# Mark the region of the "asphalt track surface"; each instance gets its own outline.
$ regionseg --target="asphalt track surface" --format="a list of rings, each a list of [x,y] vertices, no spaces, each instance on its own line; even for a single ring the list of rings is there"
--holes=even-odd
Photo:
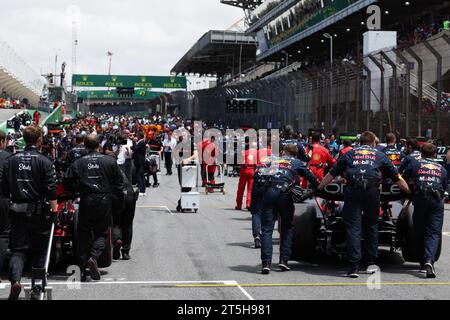
[[[0,109],[0,123],[2,123],[10,119],[10,118],[14,117],[15,113],[18,113],[22,111],[23,110],[13,109]]]
[[[251,217],[248,211],[234,211],[237,178],[225,178],[227,194],[205,194],[201,188],[201,210],[197,213],[177,213],[175,207],[180,194],[177,176],[168,177],[163,175],[161,188],[149,189],[147,197],[140,198],[134,224],[135,234],[130,261],[117,261],[108,269],[102,270],[103,276],[101,281],[83,283],[67,282],[68,276],[64,270],[51,271],[50,284],[53,288],[53,300],[146,300],[150,299],[189,300],[193,299],[206,300],[263,300],[267,299],[284,300],[294,299],[305,300],[365,299],[369,300],[380,299],[450,299],[450,221],[446,219],[444,231],[449,233],[444,236],[442,256],[437,265],[438,279],[426,280],[418,271],[418,265],[403,262],[400,254],[392,254],[383,250],[379,263],[382,272],[375,276],[362,275],[360,279],[354,280],[342,277],[346,270],[345,262],[333,257],[320,258],[312,264],[292,262],[292,271],[285,273],[279,272],[276,267],[269,276],[263,276],[260,272],[260,251],[254,249],[251,231]],[[5,299],[9,292],[9,284],[4,280],[0,285],[0,299]],[[274,262],[278,261],[278,246],[274,245]],[[275,244],[278,244],[278,233],[274,232]],[[446,215],[450,215],[450,207],[446,206]],[[25,277],[23,283],[31,281]]]

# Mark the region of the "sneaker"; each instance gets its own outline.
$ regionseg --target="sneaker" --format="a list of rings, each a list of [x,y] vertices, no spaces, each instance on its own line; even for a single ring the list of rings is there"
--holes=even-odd
[[[421,263],[420,265],[419,272],[419,273],[423,274],[427,274],[426,273],[425,265]]]
[[[358,268],[354,267],[353,267],[347,272],[346,276],[349,278],[355,279],[359,278],[359,272]]]
[[[143,196],[144,197],[148,195],[145,193],[139,193],[139,196]]]
[[[370,275],[375,274],[378,270],[379,272],[379,267],[377,266],[375,262],[371,261],[364,263],[362,267],[363,270],[366,270],[365,273]]]
[[[426,272],[426,278],[431,279],[437,278],[436,277],[435,269],[432,263],[427,263],[424,265]]]
[[[129,254],[129,252],[125,251],[122,250],[122,259],[127,261],[130,260],[131,260],[131,258]]]
[[[286,272],[291,270],[289,266],[288,267],[288,262],[285,260],[281,260],[283,261],[280,261],[279,265],[278,265],[281,270],[281,271]]]
[[[242,208],[239,208],[237,205],[235,208],[236,211],[242,211]]]
[[[161,185],[158,183],[157,184],[153,184],[153,188],[157,188]]]
[[[255,241],[255,249],[260,249],[261,247],[261,240],[258,238],[256,238]]]
[[[35,287],[34,289],[33,287],[30,293],[30,300],[40,300],[41,296],[41,292],[42,293],[40,288]]]
[[[120,251],[123,245],[123,244],[122,240],[117,240],[114,245],[113,252],[113,259],[115,260],[119,260],[120,258]]]
[[[80,282],[84,283],[87,282],[87,277],[86,270],[85,270],[81,272],[81,277]]]
[[[18,300],[19,297],[21,292],[22,288],[21,284],[19,282],[15,282],[17,283],[12,284],[9,295],[8,300]]]
[[[97,281],[101,280],[101,276],[100,271],[97,264],[97,261],[92,258],[90,258],[87,264],[90,270],[91,274],[91,278],[96,281]]]
[[[270,273],[271,269],[270,266],[271,265],[263,265],[262,268],[262,274],[265,275],[271,274]]]

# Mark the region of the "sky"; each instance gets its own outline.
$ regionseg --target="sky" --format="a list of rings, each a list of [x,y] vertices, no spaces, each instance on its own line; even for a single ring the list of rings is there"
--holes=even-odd
[[[72,74],[72,19],[78,20],[78,36],[77,73],[90,74],[108,74],[108,51],[113,52],[112,65],[112,74],[154,75],[169,75],[171,69],[205,32],[215,29],[220,30],[226,29],[243,17],[243,10],[222,4],[217,0],[100,0],[17,0],[3,2],[0,11],[0,41],[5,41],[34,70],[41,73],[53,72],[56,52],[58,56],[58,70],[64,60],[67,64],[66,73]]]

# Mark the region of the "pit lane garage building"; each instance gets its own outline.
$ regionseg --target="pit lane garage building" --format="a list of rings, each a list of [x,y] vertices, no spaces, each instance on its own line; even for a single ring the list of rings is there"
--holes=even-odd
[[[176,99],[196,117],[211,122],[228,122],[238,126],[244,123],[257,127],[279,127],[290,122],[299,131],[306,132],[310,129],[322,129],[327,132],[359,132],[369,129],[383,136],[388,132],[398,130],[402,136],[429,136],[446,139],[450,138],[448,92],[450,92],[450,32],[448,25],[450,2],[433,0],[428,1],[370,0],[299,0],[233,1],[220,1],[243,10],[247,28],[245,32],[237,35],[240,39],[253,38],[254,55],[241,43],[229,44],[229,51],[214,51],[207,35],[201,38],[172,70],[173,74],[217,76],[217,86],[209,89],[175,94]],[[257,102],[257,109],[233,107],[233,99],[247,99]]]

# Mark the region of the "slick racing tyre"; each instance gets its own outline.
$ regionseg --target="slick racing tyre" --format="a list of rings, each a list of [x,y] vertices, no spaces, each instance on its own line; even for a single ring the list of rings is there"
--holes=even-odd
[[[410,262],[414,262],[419,263],[422,259],[421,255],[419,251],[419,246],[416,238],[414,229],[413,218],[414,208],[411,206],[401,212],[398,222],[398,231],[402,236],[402,255],[405,261]],[[436,255],[435,260],[436,262],[440,259],[442,244],[442,236],[441,236],[438,249]]]
[[[298,261],[309,261],[313,259],[316,255],[317,235],[317,224],[316,209],[310,206],[308,207],[301,205],[296,208],[301,208],[300,212],[296,212],[294,219],[294,231],[292,253],[292,259]]]

